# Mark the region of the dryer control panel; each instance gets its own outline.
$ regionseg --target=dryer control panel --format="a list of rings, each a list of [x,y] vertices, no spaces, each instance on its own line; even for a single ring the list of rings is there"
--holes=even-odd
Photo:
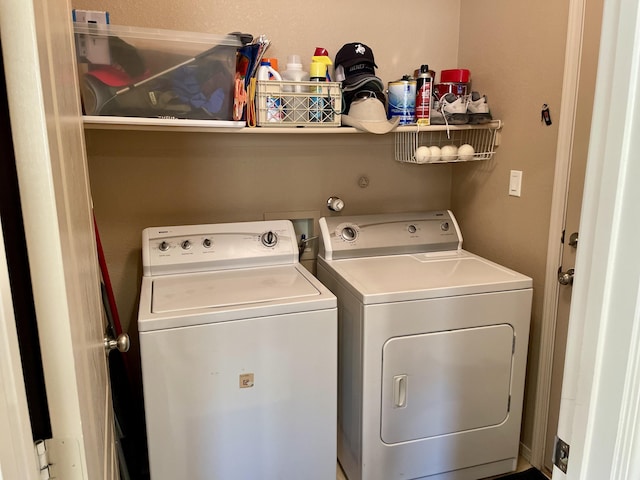
[[[447,210],[430,212],[365,215],[346,217],[324,217],[319,220],[321,234],[320,255],[327,260],[372,256],[459,250],[462,246],[462,235],[452,212]]]
[[[299,253],[293,224],[288,220],[276,220],[272,221],[242,222],[235,223],[162,227],[153,227],[145,229],[142,236],[143,272],[145,276],[220,270],[297,263]]]

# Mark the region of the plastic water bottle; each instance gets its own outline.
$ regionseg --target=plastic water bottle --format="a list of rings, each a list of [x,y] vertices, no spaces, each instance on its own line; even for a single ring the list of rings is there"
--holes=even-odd
[[[311,96],[309,100],[309,121],[312,122],[332,121],[332,114],[326,111],[326,100],[322,95],[322,86],[310,86],[310,93],[319,93],[321,96]],[[326,71],[327,67],[324,63],[312,62],[310,66],[310,82],[326,82]]]
[[[282,101],[280,97],[274,97],[268,96],[266,99],[266,104],[267,122],[282,122],[283,118],[282,105]],[[281,81],[282,79],[281,75],[272,67],[269,61],[263,60],[257,72],[257,81],[269,81],[271,78],[275,80]]]

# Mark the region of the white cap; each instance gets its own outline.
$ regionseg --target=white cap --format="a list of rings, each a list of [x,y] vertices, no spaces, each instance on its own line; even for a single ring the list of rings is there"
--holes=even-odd
[[[294,54],[293,55],[289,55],[287,58],[287,69],[290,70],[301,70],[302,68],[301,58],[300,55]]]

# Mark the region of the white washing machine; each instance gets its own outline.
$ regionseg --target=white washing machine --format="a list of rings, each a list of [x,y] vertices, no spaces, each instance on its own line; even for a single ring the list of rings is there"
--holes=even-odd
[[[473,480],[514,470],[517,464],[532,294],[532,279],[463,250],[461,233],[452,212],[441,211],[413,214],[389,214],[320,218],[321,242],[317,277],[338,297],[339,361],[338,414],[338,458],[349,480],[392,480],[396,479]]]
[[[138,324],[140,335],[143,386],[151,480],[294,480],[305,479],[328,480],[336,477],[337,314],[335,296],[298,263],[298,246],[291,221],[272,221],[152,228],[143,231],[143,273]]]

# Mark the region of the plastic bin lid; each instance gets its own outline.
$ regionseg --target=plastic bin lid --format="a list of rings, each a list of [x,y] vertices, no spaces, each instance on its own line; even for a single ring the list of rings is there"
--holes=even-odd
[[[123,38],[151,40],[161,42],[184,43],[219,45],[238,47],[243,46],[238,37],[234,35],[214,34],[190,32],[127,26],[78,23],[74,23],[74,32],[77,34],[82,34],[119,37]]]

